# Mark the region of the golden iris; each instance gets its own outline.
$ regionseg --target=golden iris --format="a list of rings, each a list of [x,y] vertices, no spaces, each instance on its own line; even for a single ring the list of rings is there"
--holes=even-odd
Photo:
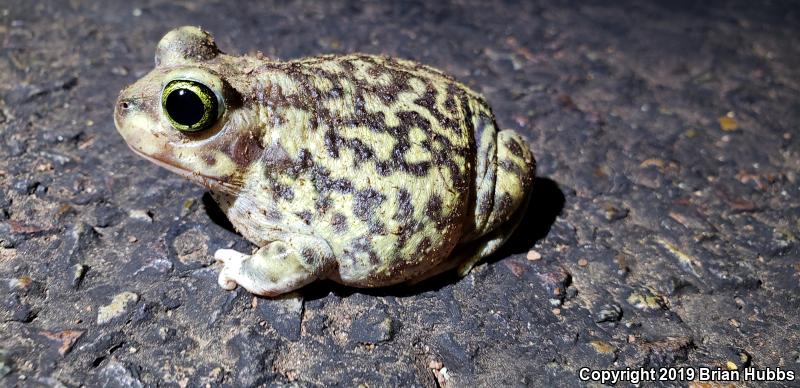
[[[219,105],[216,94],[207,86],[196,81],[188,80],[174,80],[167,84],[162,93],[162,108],[167,118],[174,127],[182,132],[197,132],[211,127],[216,121],[218,117]]]

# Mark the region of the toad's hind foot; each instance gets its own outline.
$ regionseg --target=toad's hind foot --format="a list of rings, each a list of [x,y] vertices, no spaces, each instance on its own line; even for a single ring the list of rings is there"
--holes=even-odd
[[[280,241],[276,241],[258,249],[253,255],[247,255],[231,249],[222,249],[215,251],[215,259],[224,264],[218,278],[218,285],[227,290],[234,290],[238,284],[251,293],[263,296],[274,296],[295,290],[309,283],[323,275],[323,270],[329,260],[323,259],[330,256],[324,256],[312,249],[298,250],[288,243]]]

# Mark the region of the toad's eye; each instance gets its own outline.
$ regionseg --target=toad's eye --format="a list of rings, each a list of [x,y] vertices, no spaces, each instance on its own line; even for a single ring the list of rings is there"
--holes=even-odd
[[[211,127],[217,120],[219,116],[219,104],[217,96],[209,87],[196,81],[188,80],[174,80],[167,84],[162,93],[162,109],[170,123],[177,129],[183,132],[197,132]]]

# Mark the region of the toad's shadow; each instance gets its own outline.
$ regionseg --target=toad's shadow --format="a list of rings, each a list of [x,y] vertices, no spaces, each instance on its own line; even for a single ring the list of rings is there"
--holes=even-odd
[[[493,263],[512,255],[526,252],[531,249],[536,242],[546,237],[557,216],[561,213],[565,203],[565,196],[555,181],[547,178],[535,178],[529,205],[518,227],[505,244],[494,254],[483,260],[483,262]],[[345,297],[355,293],[359,293],[377,296],[409,296],[440,289],[445,286],[456,282],[460,279],[453,270],[411,286],[407,285],[400,285],[371,289],[361,289],[344,286],[331,281],[317,281],[303,288],[301,292],[308,301],[322,298],[332,291],[341,297]],[[207,213],[213,222],[226,229],[233,231],[233,227],[222,211],[209,195],[205,195],[202,200]]]
[[[224,212],[215,201],[209,192],[205,192],[202,197],[202,203],[208,217],[218,226],[233,233],[241,235],[236,230]]]
[[[510,255],[528,252],[536,242],[546,237],[555,221],[562,211],[565,204],[565,196],[555,181],[547,178],[535,178],[529,204],[524,216],[514,233],[496,253],[484,260],[486,262],[495,262]]]

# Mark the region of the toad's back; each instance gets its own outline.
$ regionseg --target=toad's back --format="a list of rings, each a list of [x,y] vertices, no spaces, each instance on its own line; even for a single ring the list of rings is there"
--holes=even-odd
[[[268,131],[264,156],[250,174],[270,176],[267,180],[245,179],[252,186],[245,189],[255,203],[230,209],[234,223],[250,240],[272,240],[263,226],[272,224],[279,230],[292,224],[309,226],[308,230],[330,242],[344,278],[376,277],[403,280],[449,253],[469,224],[462,221],[472,210],[469,206],[475,171],[475,143],[473,122],[494,124],[490,111],[479,96],[440,71],[414,62],[364,55],[316,57],[264,66],[257,70],[257,105],[264,107],[261,116]],[[261,217],[236,217],[235,213],[251,210],[255,208],[272,209]],[[291,222],[271,215],[283,214],[298,218]],[[400,269],[408,275],[397,276]]]

